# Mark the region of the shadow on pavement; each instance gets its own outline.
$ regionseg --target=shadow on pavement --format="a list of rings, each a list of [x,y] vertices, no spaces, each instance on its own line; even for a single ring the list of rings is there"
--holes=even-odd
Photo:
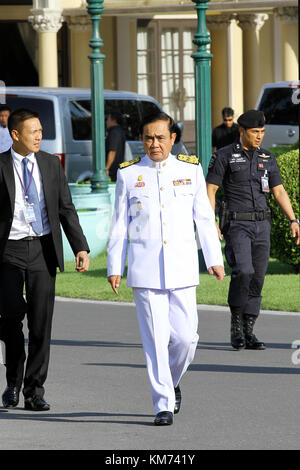
[[[189,371],[201,371],[212,372],[235,373],[268,374],[300,374],[300,369],[289,367],[285,368],[285,367],[258,366],[233,365],[214,364],[191,364],[189,367]]]
[[[233,352],[240,352],[232,348],[231,344],[229,342],[225,343],[220,342],[204,342],[200,341],[197,346],[197,349],[210,350],[221,350]],[[291,349],[291,344],[289,343],[266,343],[266,348],[269,349]]]
[[[153,419],[154,415],[142,414],[133,414],[111,413],[84,412],[60,413],[50,413],[46,412],[38,413],[29,413],[22,408],[15,408],[15,410],[24,411],[24,414],[12,412],[9,411],[5,416],[5,419],[16,420],[29,420],[47,422],[55,422],[78,423],[102,423],[127,424],[125,425],[132,424],[137,425],[153,426],[153,421],[149,422],[149,421],[126,420],[110,419],[96,419],[99,418],[104,418],[123,417],[134,418],[138,417],[143,418],[149,418]],[[4,410],[0,409],[0,411],[8,411]]]
[[[56,346],[72,346],[95,347],[109,347],[132,348],[140,348],[143,346],[140,344],[136,343],[128,343],[103,341],[95,340],[91,341],[69,340],[63,340],[65,339],[60,340],[52,339],[51,341],[51,345]]]
[[[146,365],[141,364],[123,363],[84,363],[81,365],[96,366],[105,366],[112,367],[110,366],[117,367],[122,367],[141,368],[146,368]]]

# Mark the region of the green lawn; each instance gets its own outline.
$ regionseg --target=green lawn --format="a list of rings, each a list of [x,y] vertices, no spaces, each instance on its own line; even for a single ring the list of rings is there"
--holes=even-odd
[[[122,281],[118,297],[113,293],[106,278],[106,252],[91,260],[90,271],[80,274],[75,271],[75,262],[67,262],[65,268],[65,272],[57,274],[56,295],[66,297],[104,300],[127,301],[133,301],[132,290],[127,287],[125,277]],[[292,274],[290,266],[281,264],[277,260],[271,259],[269,263],[268,271],[265,280],[263,294],[262,309],[290,311],[300,311],[300,280],[299,275]],[[227,296],[230,277],[230,271],[225,262],[225,269],[228,274],[221,284],[213,277],[205,273],[200,273],[200,284],[197,288],[197,304],[227,305]]]

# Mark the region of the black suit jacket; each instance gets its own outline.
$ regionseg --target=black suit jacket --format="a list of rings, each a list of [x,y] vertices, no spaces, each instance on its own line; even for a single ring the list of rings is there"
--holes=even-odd
[[[62,236],[60,225],[61,224],[72,249],[75,255],[80,251],[85,251],[89,252],[88,244],[79,222],[78,216],[73,204],[68,185],[64,172],[58,157],[54,156],[42,151],[40,151],[35,154],[41,175],[45,199],[54,245],[55,252],[57,260],[57,265],[62,272],[64,268]],[[0,263],[9,235],[13,220],[15,197],[15,183],[11,150],[0,154]]]

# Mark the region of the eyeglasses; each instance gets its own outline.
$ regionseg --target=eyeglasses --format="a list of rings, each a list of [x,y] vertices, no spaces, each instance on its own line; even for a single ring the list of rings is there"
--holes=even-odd
[[[223,121],[225,122],[229,122],[233,121],[233,118],[224,118]]]

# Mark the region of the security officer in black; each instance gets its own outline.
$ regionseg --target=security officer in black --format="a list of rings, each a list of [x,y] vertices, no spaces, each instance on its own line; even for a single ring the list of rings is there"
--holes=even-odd
[[[231,312],[231,343],[234,349],[265,349],[265,344],[257,339],[253,333],[254,324],[259,314],[260,309],[262,288],[269,258],[271,214],[266,201],[266,193],[272,191],[276,201],[285,215],[289,218],[292,236],[296,237],[296,244],[300,243],[299,222],[295,217],[289,198],[283,186],[275,156],[260,146],[265,130],[264,126],[265,122],[264,114],[260,111],[250,110],[240,116],[238,120],[240,136],[240,143],[235,143],[222,148],[215,152],[211,159],[206,180],[208,196],[215,210],[215,196],[219,186],[223,186],[224,192],[224,198],[220,212],[220,228],[226,241],[225,252],[226,259],[232,270],[228,298],[228,302]]]

